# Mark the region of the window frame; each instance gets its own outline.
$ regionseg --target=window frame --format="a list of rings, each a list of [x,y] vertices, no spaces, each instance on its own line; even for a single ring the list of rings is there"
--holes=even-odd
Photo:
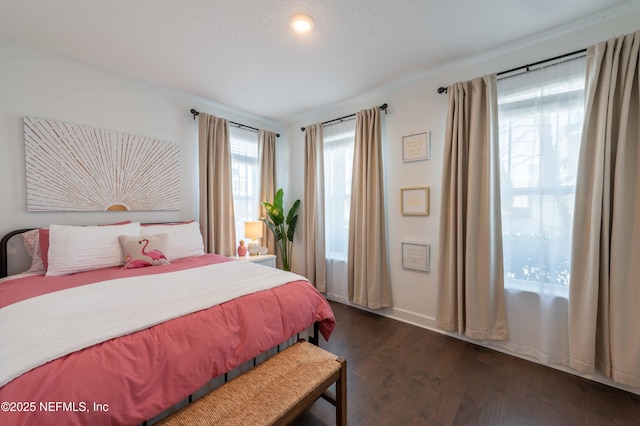
[[[549,196],[571,197],[575,200],[577,172],[577,153],[571,171],[558,160],[558,155],[566,157],[574,145],[580,146],[582,128],[584,123],[584,105],[585,83],[583,78],[581,87],[576,86],[581,79],[572,75],[568,70],[565,84],[562,77],[553,80],[547,85],[528,85],[520,89],[511,89],[508,96],[501,96],[499,80],[498,99],[498,123],[500,139],[501,197],[503,251],[506,256],[512,241],[523,237],[540,239],[540,245],[528,244],[539,249],[537,256],[524,256],[528,262],[521,275],[542,276],[542,280],[516,278],[518,266],[508,269],[515,257],[504,257],[504,273],[505,287],[555,293],[562,296],[568,296],[570,270],[571,230],[575,216],[574,202],[564,204],[571,205],[571,214],[567,240],[552,248],[551,239],[563,237],[556,232],[556,218],[545,222],[544,217],[557,215],[556,203],[562,204],[562,198],[549,198]],[[533,123],[520,125],[534,129],[522,132],[525,142],[535,140],[536,145],[531,148],[531,155],[524,150],[512,157],[513,142],[512,133],[515,121],[529,117]],[[550,185],[544,171],[549,165],[544,163],[544,145],[543,138],[550,138],[546,142],[553,150],[555,169],[559,171],[555,186]],[[534,168],[531,181],[524,186],[513,186],[514,167],[523,169],[528,165]],[[517,220],[531,220],[533,232],[529,234],[513,232],[503,226]],[[528,197],[522,208],[523,218],[513,215],[518,209],[513,202],[517,197]],[[504,133],[509,133],[508,166],[504,167]],[[519,155],[526,159],[523,163],[514,166],[511,161]],[[562,167],[569,171],[571,182],[562,182],[567,178],[562,176]],[[553,253],[564,252],[564,245],[568,244],[565,259],[559,258]],[[544,211],[544,205],[553,204],[551,212]],[[545,124],[550,128],[544,129],[551,133],[540,136]],[[526,136],[527,131],[535,131],[535,137]],[[543,231],[537,236],[535,227]],[[505,221],[505,211],[509,216],[509,220]],[[558,260],[549,263],[551,257]],[[506,106],[513,108],[507,113]],[[504,130],[505,122],[510,127]],[[546,122],[554,118],[554,123]],[[527,218],[527,210],[532,212]],[[509,186],[504,180],[508,177]],[[577,110],[582,113],[575,116]],[[566,90],[561,90],[564,83]],[[504,101],[505,97],[513,100]],[[539,262],[546,257],[547,261]],[[504,115],[509,114],[508,120]],[[506,202],[512,203],[507,207]]]
[[[325,258],[329,260],[348,261],[348,233],[351,197],[351,187],[353,168],[353,153],[355,145],[355,122],[338,123],[334,126],[341,126],[334,135],[327,136],[327,131],[323,132],[324,190],[325,207]],[[343,212],[342,218],[346,219],[343,227],[340,231],[345,232],[341,236],[344,243],[344,251],[334,250],[337,232],[331,232],[335,221],[328,221],[335,215],[330,215],[330,210],[338,208],[341,203]],[[327,168],[329,163],[328,158],[329,153],[345,147],[347,152],[351,154],[350,158],[346,155],[336,157],[345,162],[342,164],[344,179],[338,179],[334,173],[329,173]],[[336,194],[331,191],[334,182],[344,184],[343,190]]]
[[[241,240],[246,239],[244,235],[244,222],[259,220],[260,173],[259,167],[258,136],[257,132],[241,128],[230,126],[230,138],[232,193],[234,205],[234,216],[236,235],[236,245]],[[245,193],[247,187],[254,190],[256,194]],[[248,144],[252,147],[248,150],[241,144]],[[250,209],[238,208],[243,205],[247,205]],[[252,209],[256,211],[254,215]]]

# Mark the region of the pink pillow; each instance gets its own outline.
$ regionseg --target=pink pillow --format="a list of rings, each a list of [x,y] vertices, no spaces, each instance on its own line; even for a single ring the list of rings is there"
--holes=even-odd
[[[48,267],[48,260],[49,238],[49,228],[39,228],[39,241],[41,256],[45,271]]]
[[[191,219],[193,220],[178,222],[173,222],[153,223],[141,223],[141,227],[165,226],[176,226],[188,224],[192,223],[197,221],[195,219]]]
[[[124,253],[124,262],[123,269],[129,269],[160,265],[166,265],[170,263],[165,255],[168,237],[168,234],[157,234],[143,237],[137,236],[119,236],[119,241]]]
[[[49,228],[39,228],[39,237],[40,253],[45,270],[49,269],[48,268],[48,254],[50,241],[49,240]],[[109,226],[130,224],[132,222],[129,220],[125,221],[111,224],[101,225],[99,226]]]
[[[46,272],[45,270],[40,252],[39,237],[39,229],[33,229],[22,234],[23,239],[25,248],[32,260],[31,267],[27,272],[36,273],[42,273]]]

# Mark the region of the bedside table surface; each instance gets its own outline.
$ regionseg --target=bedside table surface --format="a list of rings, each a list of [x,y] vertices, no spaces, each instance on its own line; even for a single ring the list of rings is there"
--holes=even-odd
[[[276,255],[271,254],[268,254],[264,255],[258,255],[252,256],[248,255],[244,256],[233,256],[230,258],[237,260],[245,260],[253,262],[259,262],[268,260],[272,259],[276,259]]]
[[[270,254],[265,255],[260,255],[252,256],[248,255],[240,257],[236,255],[230,258],[237,260],[250,262],[274,268],[276,267],[276,259],[277,259],[276,255]]]

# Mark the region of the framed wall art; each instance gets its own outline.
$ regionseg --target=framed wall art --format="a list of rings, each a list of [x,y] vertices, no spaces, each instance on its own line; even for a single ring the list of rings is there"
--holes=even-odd
[[[27,211],[48,211],[179,210],[181,206],[180,153],[178,144],[167,141],[39,118],[24,117],[24,128],[27,194]]]
[[[418,242],[402,242],[402,266],[403,268],[429,272],[430,268],[430,245]]]
[[[401,211],[402,215],[412,215],[423,216],[429,214],[429,187],[424,187],[402,188],[401,191]]]
[[[430,136],[430,131],[419,133],[402,137],[403,157],[403,162],[409,162],[427,160],[430,158],[431,151]]]

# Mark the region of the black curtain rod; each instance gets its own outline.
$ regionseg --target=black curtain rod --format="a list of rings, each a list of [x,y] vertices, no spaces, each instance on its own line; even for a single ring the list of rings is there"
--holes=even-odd
[[[523,69],[527,69],[525,70],[529,72],[529,68],[538,65],[568,57],[582,53],[584,53],[588,50],[587,49],[581,49],[573,52],[561,55],[551,58],[535,62],[504,71],[498,72],[497,74],[498,76],[516,71]],[[438,94],[447,93],[447,87],[439,87],[437,90]]]
[[[334,119],[323,122],[320,124],[323,126],[337,121],[341,121],[348,118],[355,117],[356,115],[355,113],[349,115]],[[379,109],[383,111],[387,114],[388,103],[385,103],[381,105],[380,104]],[[301,127],[301,131],[305,131],[306,127]]]
[[[252,130],[257,132],[260,130],[259,129],[249,126],[234,122],[229,120],[229,123],[236,126],[240,128],[244,128]],[[194,121],[196,117],[197,116],[201,113],[195,109],[191,109],[190,112],[193,116]],[[276,137],[280,137],[280,133],[276,133]]]

